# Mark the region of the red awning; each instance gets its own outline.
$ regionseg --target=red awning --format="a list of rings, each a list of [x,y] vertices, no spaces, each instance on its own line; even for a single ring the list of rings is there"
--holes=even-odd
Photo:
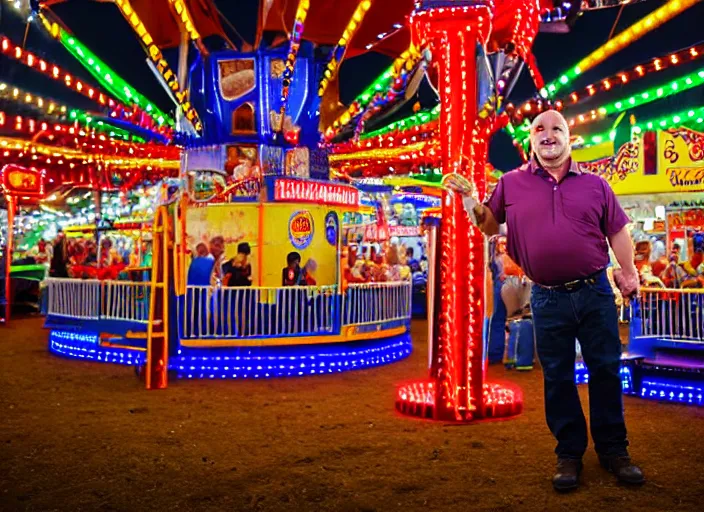
[[[131,0],[130,3],[152,36],[156,45],[162,49],[179,47],[180,42],[180,29],[172,11],[168,0]],[[185,0],[195,26],[203,39],[216,34],[227,39],[220,23],[218,11],[211,0]],[[46,0],[41,4],[45,7],[66,2],[68,0]]]
[[[396,57],[409,47],[410,41],[407,19],[414,7],[414,0],[373,0],[371,7],[348,48],[347,58],[369,51],[374,51]],[[312,0],[302,39],[321,45],[336,45],[353,14],[360,0]],[[160,48],[176,48],[180,42],[180,31],[168,0],[131,0],[131,4]],[[299,0],[259,0],[258,39],[265,30],[290,34]],[[220,21],[218,12],[212,0],[185,0],[195,26],[202,38],[218,34],[227,40]],[[45,7],[67,2],[66,0],[46,0],[41,4]],[[392,34],[380,39],[379,34]],[[371,44],[375,45],[371,48],[366,48]]]
[[[370,50],[396,57],[410,45],[410,34],[406,26],[407,18],[414,8],[414,0],[373,0],[372,6],[366,15],[361,26],[352,40],[348,50],[347,58],[366,52],[369,44],[380,42]],[[319,44],[334,45],[339,41],[360,0],[311,0],[310,7],[304,27],[303,39]],[[261,0],[258,33],[269,31],[289,33],[292,29],[298,4],[297,0]],[[394,34],[380,41],[378,35],[394,32]],[[394,25],[403,27],[400,29],[394,28]]]

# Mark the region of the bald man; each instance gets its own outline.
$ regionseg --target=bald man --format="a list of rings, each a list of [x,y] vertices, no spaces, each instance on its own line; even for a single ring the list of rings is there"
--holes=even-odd
[[[621,347],[614,296],[606,271],[609,261],[609,242],[622,270],[616,282],[625,298],[638,293],[639,279],[634,264],[634,253],[627,226],[629,220],[607,182],[597,175],[581,172],[579,166],[571,159],[569,130],[565,119],[557,111],[547,111],[536,117],[531,127],[530,137],[533,153],[531,161],[518,169],[503,175],[489,200],[483,206],[471,200],[471,185],[459,175],[449,175],[445,181],[446,187],[465,196],[465,204],[478,227],[488,236],[498,233],[500,225],[506,223],[509,255],[535,284],[532,289],[531,302],[538,355],[543,369],[547,424],[557,441],[557,470],[553,478],[553,487],[560,492],[578,488],[583,456],[588,444],[587,427],[575,382],[575,340],[579,339],[584,360],[589,372],[589,396],[591,433],[601,465],[614,473],[621,482],[639,485],[645,481],[641,469],[632,463],[627,450],[628,443],[623,411],[620,365]]]

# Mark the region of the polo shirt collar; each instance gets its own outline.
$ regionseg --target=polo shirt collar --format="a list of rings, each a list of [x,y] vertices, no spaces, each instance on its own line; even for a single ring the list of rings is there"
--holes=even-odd
[[[545,172],[535,158],[536,157],[532,157],[529,162],[529,169],[532,174],[536,174],[540,171],[541,172]],[[582,173],[577,162],[575,162],[570,156],[570,166],[568,171],[568,175],[569,174],[581,175]]]

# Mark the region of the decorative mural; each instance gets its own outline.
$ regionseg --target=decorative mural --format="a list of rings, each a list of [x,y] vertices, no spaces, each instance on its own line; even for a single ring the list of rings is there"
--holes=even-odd
[[[580,167],[584,172],[588,172],[600,175],[608,181],[613,187],[613,183],[625,180],[630,174],[634,174],[639,170],[641,161],[640,154],[640,141],[634,141],[625,144],[621,147],[616,155],[589,162],[581,162]]]
[[[229,59],[218,62],[220,90],[222,98],[228,101],[236,100],[254,89],[255,85],[255,63],[254,59]]]

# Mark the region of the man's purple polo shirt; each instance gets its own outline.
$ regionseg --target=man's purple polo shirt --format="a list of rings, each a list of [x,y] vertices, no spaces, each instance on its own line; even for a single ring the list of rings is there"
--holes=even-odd
[[[523,166],[502,176],[495,190],[486,204],[499,224],[507,222],[507,246],[509,255],[534,282],[549,286],[562,284],[591,275],[606,267],[609,262],[607,238],[618,232],[630,222],[608,183],[602,177],[589,173],[582,173],[573,160],[568,173],[559,184],[532,160]]]

